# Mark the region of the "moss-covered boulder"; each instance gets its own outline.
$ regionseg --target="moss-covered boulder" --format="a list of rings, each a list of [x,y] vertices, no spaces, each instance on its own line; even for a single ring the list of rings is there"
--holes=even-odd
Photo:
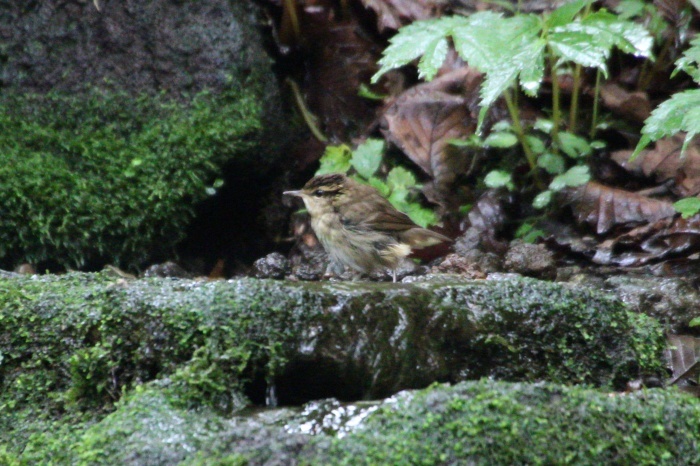
[[[262,402],[266,386],[274,386],[282,403],[294,403],[331,396],[347,399],[377,398],[406,388],[420,388],[436,381],[457,381],[487,376],[508,380],[541,380],[620,387],[629,379],[662,373],[661,354],[665,339],[655,321],[629,313],[619,301],[597,293],[529,279],[496,281],[451,281],[408,284],[287,282],[250,279],[211,282],[173,279],[126,280],[106,274],[71,274],[60,276],[0,278],[0,321],[5,331],[0,334],[0,390],[15,403],[75,402],[100,409],[119,398],[124,387],[168,377],[195,403],[204,401],[228,413],[238,405],[235,390],[244,389],[255,399]]]
[[[24,261],[43,267],[98,268],[107,263],[135,269],[172,255],[174,246],[184,237],[198,203],[216,192],[224,180],[223,167],[255,185],[276,165],[286,133],[278,87],[256,23],[252,2],[159,0],[142,3],[110,2],[47,2],[11,2],[0,5],[0,183],[4,197],[0,207],[0,267],[10,269]]]
[[[127,396],[112,414],[91,425],[85,424],[70,429],[60,423],[38,437],[22,452],[8,444],[0,445],[0,463],[9,465],[32,464],[57,464],[76,465],[119,464],[124,466],[213,465],[415,465],[472,464],[476,465],[553,464],[598,465],[607,464],[662,465],[697,465],[700,461],[700,401],[676,391],[655,389],[631,394],[616,394],[546,383],[509,383],[483,380],[448,386],[435,386],[419,392],[405,392],[375,405],[343,405],[331,400],[311,404],[302,411],[289,409],[252,412],[225,418],[206,408],[186,409],[173,402],[164,391],[154,386],[140,389]]]

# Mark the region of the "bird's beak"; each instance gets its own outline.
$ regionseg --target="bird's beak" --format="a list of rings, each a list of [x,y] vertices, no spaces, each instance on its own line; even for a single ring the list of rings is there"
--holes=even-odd
[[[292,191],[287,191],[283,192],[283,195],[301,197],[301,190],[296,190]]]

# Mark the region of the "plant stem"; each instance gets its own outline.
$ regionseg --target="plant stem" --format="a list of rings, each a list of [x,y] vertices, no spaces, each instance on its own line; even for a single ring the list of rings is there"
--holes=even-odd
[[[307,126],[314,136],[321,142],[327,142],[328,138],[322,133],[316,122],[318,120],[307,107],[305,103],[299,87],[296,82],[289,78],[285,78],[285,83],[290,86],[297,106]]]
[[[284,23],[285,16],[289,22],[295,42],[298,44],[301,37],[301,33],[299,19],[297,13],[296,4],[296,0],[284,0],[283,9],[283,21]]]
[[[553,140],[555,142],[554,151],[558,155],[560,145],[559,134],[559,127],[561,123],[560,89],[558,79],[556,66],[555,62],[556,58],[556,53],[549,47],[550,65],[550,74],[552,86],[552,102],[553,112],[552,116],[553,122],[553,126],[551,135]]]
[[[536,184],[540,189],[544,189],[544,185],[539,178],[537,170],[537,162],[536,157],[532,150],[524,132],[519,115],[519,110],[513,99],[512,90],[506,90],[503,95],[513,124],[513,129],[519,141],[531,170],[534,175]]]
[[[594,138],[596,133],[598,122],[599,100],[601,75],[602,73],[600,69],[597,69],[596,74],[596,79],[594,92],[593,111],[592,116],[590,134],[589,133],[590,140]]]
[[[578,107],[580,90],[581,86],[581,80],[582,66],[577,63],[574,71],[572,95],[571,100],[569,118],[569,130],[575,133],[577,125]]]
[[[582,64],[576,64],[574,75],[574,79],[569,118],[569,131],[576,132],[577,127],[578,107],[581,84]],[[590,2],[585,8],[581,18],[586,18],[590,13],[592,4]]]

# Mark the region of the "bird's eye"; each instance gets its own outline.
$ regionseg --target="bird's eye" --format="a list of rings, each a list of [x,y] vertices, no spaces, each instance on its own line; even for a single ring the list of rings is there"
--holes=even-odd
[[[323,196],[324,192],[324,191],[319,189],[313,192],[315,193],[312,193],[316,196]]]

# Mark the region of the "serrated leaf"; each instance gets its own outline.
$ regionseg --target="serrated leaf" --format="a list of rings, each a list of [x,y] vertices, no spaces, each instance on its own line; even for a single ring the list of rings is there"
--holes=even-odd
[[[674,209],[681,214],[682,218],[686,219],[691,217],[697,214],[700,210],[700,198],[694,197],[690,197],[681,199],[673,204]]]
[[[646,4],[643,0],[622,0],[614,9],[618,14],[621,19],[630,19],[639,16],[644,12]]]
[[[559,191],[567,187],[575,187],[583,185],[590,181],[590,171],[588,166],[583,165],[579,165],[571,168],[564,173],[555,177],[549,185],[549,189],[553,191]]]
[[[424,53],[418,64],[419,77],[428,81],[433,79],[447,56],[448,48],[448,43],[446,38],[442,37],[443,38],[437,38],[428,44]]]
[[[485,175],[484,182],[487,187],[496,189],[503,187],[508,187],[508,189],[513,189],[512,176],[510,173],[500,170],[494,170]]]
[[[383,57],[379,60],[380,70],[372,77],[371,82],[376,83],[380,77],[388,71],[405,65],[425,54],[430,47],[439,48],[437,44],[444,38],[450,34],[455,24],[466,22],[468,18],[456,17],[443,17],[443,18],[418,21],[403,27],[390,40],[390,45],[383,51]],[[438,57],[433,53],[433,60]]]
[[[358,174],[367,179],[373,176],[381,164],[384,150],[384,141],[380,139],[369,139],[358,146],[356,150],[352,152],[351,164]]]
[[[537,160],[537,165],[552,175],[558,175],[562,173],[566,170],[566,162],[562,156],[550,152],[546,152],[540,156]]]
[[[580,31],[570,30],[572,27],[567,28],[558,28],[551,32],[549,36],[549,44],[561,61],[569,61],[587,67],[592,67],[601,69],[605,75],[607,75],[606,62],[610,52],[610,47],[601,46],[596,37],[588,33]]]
[[[327,173],[347,173],[351,166],[350,160],[352,154],[350,149],[347,145],[332,146],[327,146],[320,160],[320,166],[315,175],[329,174]]]
[[[553,193],[549,190],[545,190],[537,195],[534,199],[532,204],[534,208],[540,209],[544,208],[551,203]]]
[[[393,189],[388,198],[387,198],[395,208],[401,211],[406,211],[408,204],[407,198],[409,193],[408,189],[402,186],[400,186]]]
[[[570,23],[581,10],[589,4],[593,3],[594,0],[575,0],[565,4],[553,11],[547,19],[547,24],[549,28],[552,28]]]
[[[559,137],[560,145],[559,149],[563,151],[568,156],[575,159],[585,157],[591,153],[591,147],[587,140],[572,133],[568,132],[560,132]]]
[[[484,146],[492,148],[509,148],[514,146],[518,143],[518,139],[513,133],[507,132],[492,132],[484,141]]]
[[[405,212],[411,219],[414,222],[421,227],[426,228],[437,223],[438,218],[434,211],[430,209],[423,207],[417,203],[409,203],[405,211]]]
[[[404,189],[412,187],[416,185],[416,181],[415,176],[411,172],[406,169],[402,167],[395,167],[387,174],[387,183],[392,190],[392,195],[394,190]]]
[[[654,141],[666,136],[669,136],[681,131],[700,133],[700,123],[699,119],[695,117],[697,110],[700,106],[700,89],[694,89],[675,94],[656,108],[645,122],[642,133]]]
[[[367,181],[368,184],[378,190],[380,194],[384,197],[388,197],[391,192],[391,188],[383,181],[378,178],[374,177],[370,177]]]

